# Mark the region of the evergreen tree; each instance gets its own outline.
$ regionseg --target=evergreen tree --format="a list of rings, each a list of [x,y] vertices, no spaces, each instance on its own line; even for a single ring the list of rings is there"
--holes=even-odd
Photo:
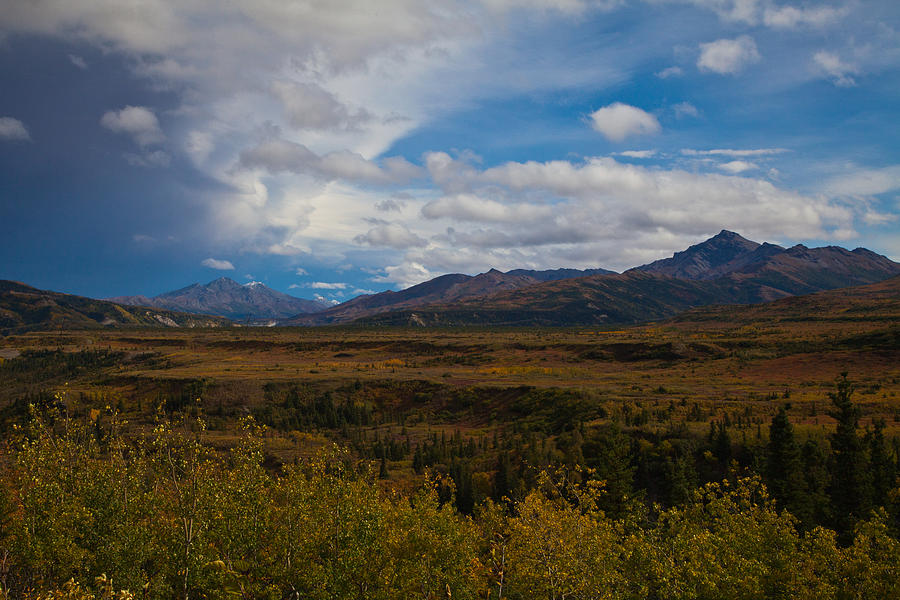
[[[787,509],[803,521],[809,518],[809,514],[799,514],[806,512],[804,506],[805,488],[800,457],[800,450],[794,436],[793,428],[788,418],[786,409],[783,405],[771,422],[765,473],[769,491],[781,507]]]
[[[874,506],[887,506],[889,499],[888,494],[895,484],[896,471],[894,463],[890,458],[885,443],[884,434],[885,422],[880,419],[875,421],[873,429],[866,434],[866,444],[869,454],[869,461],[871,465],[873,500]]]
[[[829,415],[837,421],[836,431],[831,435],[832,454],[831,465],[831,483],[830,494],[834,511],[834,525],[845,537],[851,534],[857,521],[866,515],[871,506],[871,478],[868,461],[862,439],[857,435],[858,423],[861,411],[851,400],[854,387],[844,371],[839,379],[835,391],[828,394],[834,408]]]

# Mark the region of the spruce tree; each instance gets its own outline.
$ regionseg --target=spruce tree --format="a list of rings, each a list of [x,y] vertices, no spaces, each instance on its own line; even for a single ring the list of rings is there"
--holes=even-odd
[[[859,518],[864,518],[871,507],[871,475],[863,441],[857,434],[858,424],[861,413],[860,408],[850,401],[854,388],[844,371],[838,380],[835,391],[828,394],[834,408],[828,414],[837,421],[835,432],[831,436],[832,455],[831,464],[831,485],[830,492],[834,513],[834,526],[847,540]]]
[[[788,418],[786,407],[782,406],[772,421],[770,427],[765,474],[768,488],[780,507],[788,510],[802,521],[807,521],[810,516],[803,505],[805,487],[799,448],[794,435],[793,427]]]

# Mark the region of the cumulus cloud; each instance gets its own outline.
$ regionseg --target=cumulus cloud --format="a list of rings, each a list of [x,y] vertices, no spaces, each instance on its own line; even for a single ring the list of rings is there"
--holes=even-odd
[[[418,262],[412,261],[397,265],[392,265],[385,267],[383,274],[373,277],[372,281],[376,283],[381,283],[396,284],[402,289],[418,284],[431,279],[437,275]]]
[[[666,231],[682,236],[695,235],[726,223],[741,223],[746,231],[777,238],[787,235],[800,239],[827,238],[839,229],[852,227],[853,214],[845,208],[820,197],[810,197],[777,187],[767,180],[683,171],[653,169],[618,162],[611,158],[592,158],[581,164],[565,161],[510,163],[477,172],[462,164],[471,196],[457,194],[444,197],[448,199],[481,198],[482,191],[499,187],[508,191],[502,198],[524,195],[543,199],[529,204],[530,214],[513,219],[503,218],[514,213],[518,203],[494,201],[481,209],[476,201],[454,204],[437,201],[423,213],[425,217],[450,219],[460,224],[471,224],[472,229],[448,231],[447,241],[453,244],[526,250],[529,246],[583,244],[636,235],[640,232]]]
[[[306,276],[309,274],[305,269],[301,267],[297,267],[295,270],[295,274],[301,276]]]
[[[519,202],[507,204],[485,197],[470,193],[448,195],[430,202],[422,208],[422,215],[429,219],[449,218],[460,221],[497,222],[503,223],[520,222],[531,222],[537,219],[543,219],[551,217],[553,213],[552,207]]]
[[[23,122],[17,119],[10,117],[0,117],[0,140],[27,141],[31,139],[29,132]]]
[[[304,145],[281,139],[270,139],[240,153],[240,164],[248,168],[262,168],[272,173],[286,172],[309,175],[326,180],[345,180],[362,182],[388,184],[406,182],[421,174],[421,169],[401,157],[389,157],[382,160],[380,165],[357,154],[346,150],[328,153],[321,156],[317,155]]]
[[[380,201],[375,204],[375,208],[379,211],[384,212],[389,212],[393,211],[400,212],[405,208],[406,204],[403,199],[395,198],[387,198]]]
[[[404,249],[412,247],[419,247],[427,245],[427,241],[421,237],[412,232],[405,225],[394,223],[381,224],[376,227],[371,229],[365,234],[357,236],[354,239],[357,244],[364,244],[374,246],[388,247],[398,249]]]
[[[736,174],[759,168],[756,164],[741,160],[735,160],[729,162],[717,165],[718,168],[729,173]]]
[[[213,258],[207,258],[202,261],[201,265],[212,269],[219,270],[234,270],[235,268],[231,262],[227,260],[221,260]]]
[[[758,51],[754,40],[750,36],[744,35],[734,39],[720,39],[713,42],[700,44],[700,53],[697,63],[698,68],[702,71],[709,71],[721,74],[735,74],[748,65],[759,61],[761,57]]]
[[[108,111],[101,117],[100,124],[111,131],[117,133],[128,134],[141,147],[161,143],[166,139],[160,127],[158,120],[153,111],[146,107],[129,105],[118,111]]]
[[[852,75],[856,74],[858,70],[856,66],[845,62],[836,54],[824,50],[815,53],[813,57],[813,61],[817,69],[822,73],[831,78],[834,84],[840,87],[851,87],[856,85],[856,82]]]
[[[287,115],[288,121],[292,126],[298,129],[319,130],[352,129],[372,119],[372,115],[362,108],[352,112],[331,93],[314,83],[301,83],[285,81],[277,81],[272,84],[272,92],[281,102]]]
[[[827,180],[824,185],[824,190],[831,194],[851,196],[872,196],[900,189],[900,165],[892,165],[878,169],[855,169],[849,173]]]
[[[632,135],[651,134],[659,132],[661,127],[656,117],[639,108],[618,102],[617,102],[596,110],[590,116],[592,127],[609,140],[619,142]]]

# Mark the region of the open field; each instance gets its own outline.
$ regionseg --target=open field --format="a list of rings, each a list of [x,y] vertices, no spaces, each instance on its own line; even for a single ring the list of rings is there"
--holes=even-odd
[[[778,406],[790,401],[792,421],[811,431],[828,429],[827,393],[844,370],[857,386],[856,400],[863,407],[862,425],[883,417],[891,437],[900,427],[900,357],[897,320],[879,312],[839,318],[796,319],[745,309],[746,320],[730,312],[711,310],[669,323],[623,329],[485,329],[239,328],[200,330],[141,330],[37,332],[0,339],[0,355],[8,357],[46,349],[73,353],[106,350],[117,354],[110,364],[67,371],[51,368],[32,375],[27,372],[4,374],[3,403],[37,388],[80,394],[120,405],[133,422],[149,419],[156,404],[202,381],[202,406],[207,413],[230,415],[259,409],[266,404],[266,389],[298,385],[319,391],[336,390],[351,385],[379,391],[370,393],[373,411],[422,415],[435,428],[491,430],[510,426],[510,406],[524,388],[571,390],[602,409],[593,420],[621,419],[626,412],[667,412],[659,427],[681,421],[693,428],[705,428],[708,420],[729,416],[768,422]],[[478,405],[454,405],[461,393],[477,388]],[[705,417],[695,422],[688,417],[699,412]]]

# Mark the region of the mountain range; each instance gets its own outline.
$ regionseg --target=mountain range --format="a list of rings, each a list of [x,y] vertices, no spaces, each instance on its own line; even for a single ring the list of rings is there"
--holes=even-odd
[[[226,318],[204,315],[196,315],[149,308],[124,306],[106,301],[38,289],[18,282],[0,280],[0,334],[7,335],[20,333],[32,330],[63,329],[87,329],[105,327],[140,326],[171,327],[218,327],[230,324]]]
[[[113,298],[103,301],[43,291],[15,282],[0,282],[0,329],[7,331],[38,327],[85,327],[131,325],[213,326],[227,323],[226,319],[250,324],[321,325],[354,323],[372,325],[555,325],[627,324],[668,318],[700,306],[766,303],[782,298],[885,281],[900,274],[900,264],[863,248],[848,250],[834,246],[814,248],[798,245],[789,248],[748,240],[733,232],[724,230],[712,238],[666,258],[619,273],[601,269],[512,270],[504,273],[494,269],[477,275],[447,274],[400,291],[389,291],[357,297],[336,306],[289,296],[256,282],[243,285],[224,277],[205,284],[196,284],[154,297],[130,296]]]
[[[256,321],[282,319],[305,313],[320,311],[328,307],[327,303],[315,300],[300,299],[270,288],[259,282],[240,284],[227,277],[222,277],[205,284],[196,283],[181,289],[165,293],[154,297],[138,296],[126,296],[107,298],[108,301],[126,305],[151,307],[189,313],[218,315],[234,321]]]
[[[281,323],[292,325],[318,325],[353,322],[401,325],[567,325],[641,322],[666,318],[698,305],[759,303],[795,295],[878,282],[900,274],[900,264],[861,247],[851,251],[835,246],[814,248],[798,245],[789,248],[748,240],[734,232],[723,230],[716,236],[665,259],[642,265],[619,275],[611,272],[563,277],[546,280],[517,271],[502,273],[493,270],[477,276],[446,275],[399,292],[386,292],[357,298],[321,312],[296,316]]]

